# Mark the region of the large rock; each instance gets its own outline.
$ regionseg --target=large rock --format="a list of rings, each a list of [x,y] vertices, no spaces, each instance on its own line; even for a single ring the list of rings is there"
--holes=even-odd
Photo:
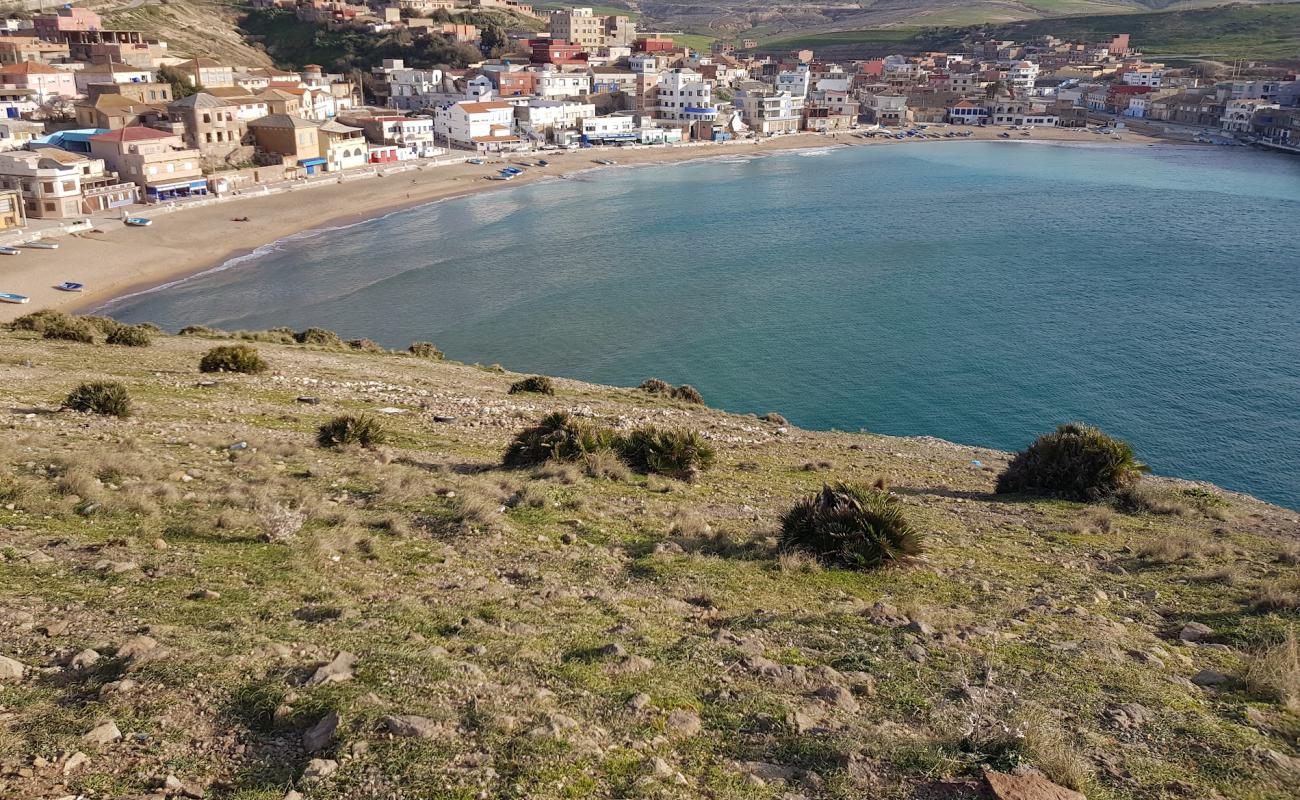
[[[1183,641],[1190,642],[1200,642],[1213,640],[1214,632],[1210,627],[1194,621],[1183,626],[1178,633],[1178,638]]]
[[[117,657],[127,660],[137,660],[156,650],[159,646],[158,642],[149,636],[137,635],[126,640],[117,650]]]
[[[678,708],[670,713],[666,722],[666,731],[670,736],[679,737],[689,737],[697,735],[702,730],[702,724],[699,716],[693,711]]]
[[[1085,795],[1054,783],[1038,775],[1013,775],[987,771],[984,776],[989,789],[996,800],[1086,800]]]
[[[1204,687],[1220,686],[1226,683],[1230,680],[1226,674],[1212,669],[1203,669],[1193,676],[1191,680],[1194,684]]]
[[[117,741],[122,738],[122,734],[119,728],[111,719],[96,726],[82,736],[82,740],[89,743],[99,745],[106,745]]]

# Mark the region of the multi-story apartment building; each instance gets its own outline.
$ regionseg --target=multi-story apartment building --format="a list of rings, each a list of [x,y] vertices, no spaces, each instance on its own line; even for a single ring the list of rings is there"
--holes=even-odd
[[[201,169],[201,155],[197,149],[186,147],[181,136],[147,127],[128,127],[92,136],[89,140],[92,156],[103,159],[105,164],[124,178],[135,182],[142,190],[145,198],[154,202],[208,193],[208,188]]]
[[[590,93],[591,77],[587,72],[564,72],[551,68],[544,68],[535,74],[534,81],[534,95],[543,99],[560,99],[585,96]]]
[[[247,129],[245,120],[241,119],[239,106],[205,92],[200,92],[170,103],[167,107],[168,117],[173,121],[181,124],[185,143],[188,147],[197,149],[206,163],[217,164],[241,161],[252,154],[250,149],[243,144]]]
[[[680,123],[715,122],[719,111],[712,101],[712,87],[697,73],[690,69],[678,68],[661,73],[658,83],[654,116],[658,119]]]
[[[574,8],[551,12],[549,26],[551,39],[570,43],[592,51],[604,48],[630,46],[636,39],[636,27],[627,16],[594,14],[592,8]]]
[[[104,160],[54,148],[44,148],[34,151],[13,151],[0,153],[0,187],[21,192],[25,215],[29,218],[58,219],[71,218],[132,204],[138,199],[138,190],[133,184],[120,181],[116,175],[106,170]]]
[[[1017,90],[1026,93],[1032,92],[1039,74],[1039,65],[1032,61],[1023,60],[1011,64],[1006,71],[1006,83]]]
[[[55,68],[38,62],[28,62],[0,66],[0,83],[17,88],[31,89],[38,104],[42,104],[57,98],[71,99],[77,96],[78,90],[75,76],[72,72]]]
[[[454,146],[477,150],[481,152],[515,148],[523,142],[513,131],[515,112],[512,104],[502,101],[488,102],[461,102],[447,105],[438,109],[434,121],[435,131],[440,139],[444,138]]]
[[[801,122],[803,99],[793,97],[787,92],[778,92],[770,86],[757,81],[742,81],[737,86],[733,100],[735,108],[745,125],[758,135],[770,135],[797,131]]]
[[[201,86],[205,88],[227,87],[235,85],[233,67],[225,65],[211,58],[196,58],[176,64],[174,68],[183,75],[191,86]]]

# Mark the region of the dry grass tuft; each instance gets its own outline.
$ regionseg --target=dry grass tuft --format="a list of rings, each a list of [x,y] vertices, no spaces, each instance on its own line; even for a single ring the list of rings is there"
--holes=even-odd
[[[599,450],[585,455],[582,463],[585,473],[592,478],[623,482],[630,480],[631,472],[613,451]]]
[[[1256,695],[1267,698],[1291,711],[1300,711],[1300,640],[1293,626],[1280,643],[1262,648],[1251,655],[1244,678],[1248,690]]]
[[[778,553],[777,562],[780,572],[794,574],[805,574],[818,572],[822,570],[822,565],[813,555],[799,550],[791,550]]]
[[[1253,605],[1257,611],[1300,611],[1300,577],[1288,577],[1274,580],[1260,586],[1256,591],[1253,598]]]
[[[1127,514],[1148,514],[1170,516],[1181,516],[1190,512],[1191,507],[1175,493],[1164,488],[1144,483],[1137,483],[1121,489],[1114,494],[1115,507]]]
[[[264,538],[269,542],[282,543],[289,541],[299,532],[307,521],[308,515],[304,510],[276,501],[265,500],[258,503],[255,510],[258,527],[262,530]]]
[[[1223,556],[1231,552],[1231,548],[1222,543],[1187,535],[1170,535],[1148,542],[1137,551],[1138,557],[1148,562],[1160,564],[1171,564],[1184,561],[1209,559]]]

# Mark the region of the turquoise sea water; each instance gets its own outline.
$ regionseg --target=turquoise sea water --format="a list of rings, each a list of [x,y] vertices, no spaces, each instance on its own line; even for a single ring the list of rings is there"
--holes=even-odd
[[[1129,439],[1156,472],[1206,480],[1300,509],[1300,159],[1243,150],[964,142],[854,148],[600,171],[407,210],[375,221],[283,242],[262,255],[108,307],[117,317],[174,327],[201,322],[230,329],[315,325],[396,347],[427,339],[458,359],[627,386],[651,376],[699,387],[710,404],[739,412],[779,411],[800,426],[933,436],[1014,450],[1059,422],[1080,419]]]

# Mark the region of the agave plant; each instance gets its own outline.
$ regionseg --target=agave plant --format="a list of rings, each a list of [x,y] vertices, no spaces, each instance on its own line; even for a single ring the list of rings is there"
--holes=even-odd
[[[919,554],[923,548],[923,537],[908,521],[900,505],[888,493],[853,484],[838,483],[824,485],[821,491],[796,503],[783,518],[779,545],[782,550],[801,550],[809,552],[826,563],[862,570],[875,568]]]
[[[642,472],[659,473],[677,477],[686,477],[693,470],[702,470],[712,466],[716,455],[713,447],[698,431],[681,429],[662,429],[651,426],[645,426],[632,431],[622,443],[620,449],[623,457],[632,468]]]
[[[365,448],[379,445],[387,440],[387,433],[381,421],[371,416],[346,414],[332,418],[318,429],[317,442],[322,447],[337,447],[347,445],[355,445]]]
[[[1083,501],[1093,501],[1111,496],[1136,483],[1149,468],[1137,461],[1132,447],[1126,442],[1111,437],[1096,428],[1077,423],[1059,425],[1056,431],[1039,436],[1027,449],[1016,454],[1005,470],[998,477],[996,488],[997,493],[1030,493]]]

